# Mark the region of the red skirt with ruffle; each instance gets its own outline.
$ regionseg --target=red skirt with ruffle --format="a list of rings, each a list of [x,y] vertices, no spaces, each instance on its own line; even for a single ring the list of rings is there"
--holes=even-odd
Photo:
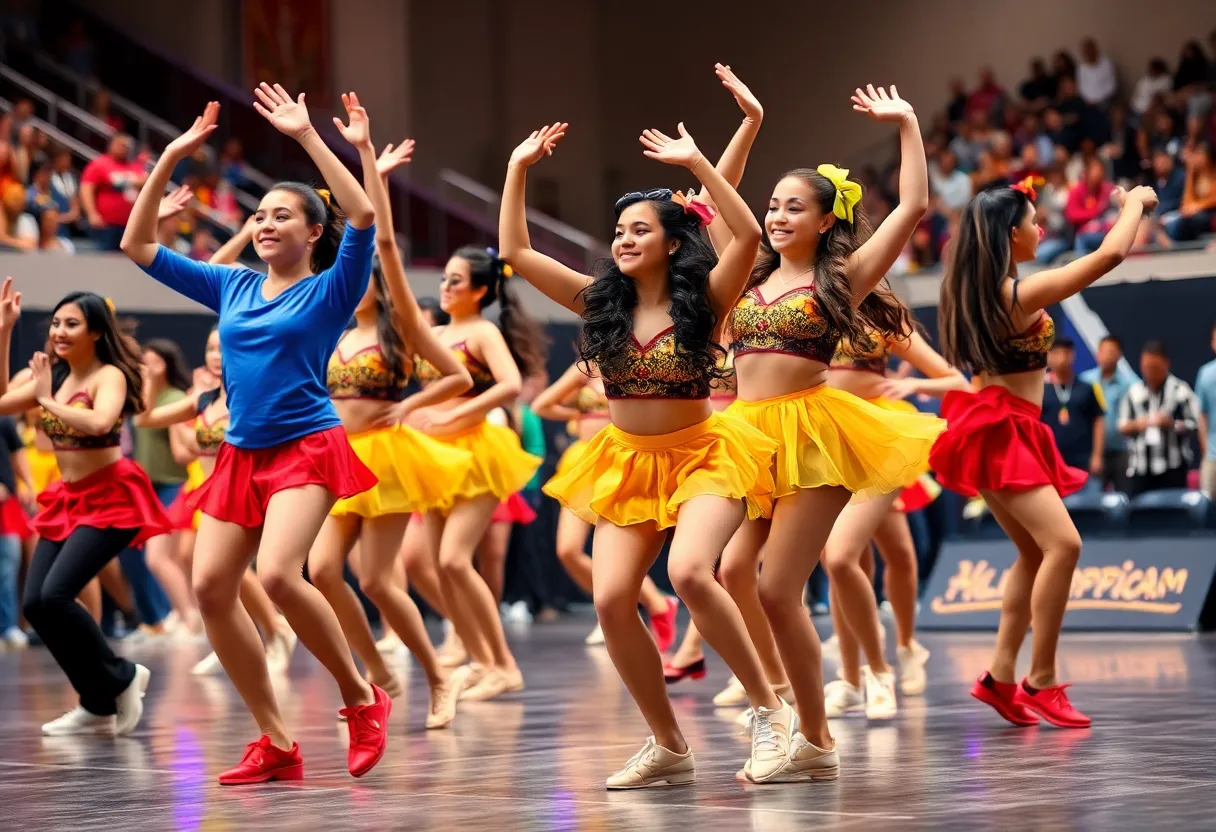
[[[491,519],[491,523],[514,523],[524,525],[532,523],[536,518],[536,513],[522,496],[516,491],[496,507]]]
[[[190,501],[197,489],[188,490],[184,487],[167,509],[166,512],[174,531],[188,531],[195,530],[194,519],[196,512],[191,506]]]
[[[130,546],[138,547],[150,538],[170,533],[173,529],[145,472],[133,461],[123,458],[76,482],[56,481],[39,495],[37,501],[42,510],[31,521],[32,529],[43,538],[54,541],[64,541],[78,526],[102,529],[136,529],[137,533]]]
[[[307,485],[322,485],[336,498],[346,498],[370,489],[378,483],[377,477],[357,458],[342,427],[334,427],[275,446],[257,449],[243,449],[224,443],[219,451],[213,472],[187,501],[187,505],[217,519],[252,529],[263,525],[269,498],[277,492]]]
[[[29,519],[19,501],[13,496],[0,503],[0,535],[7,536],[16,536],[25,541],[35,533],[29,524]]]
[[[976,496],[979,491],[1026,490],[1045,485],[1052,485],[1061,496],[1072,494],[1084,487],[1088,473],[1064,464],[1050,429],[1040,420],[1041,408],[995,384],[975,393],[968,391],[949,391],[942,400],[941,415],[947,422],[947,429],[938,438],[930,453],[929,461],[939,484],[967,497]]]

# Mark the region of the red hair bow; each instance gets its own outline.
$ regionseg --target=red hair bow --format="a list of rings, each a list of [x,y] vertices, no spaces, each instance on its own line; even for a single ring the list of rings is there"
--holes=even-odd
[[[705,203],[695,200],[691,195],[687,196],[676,190],[671,197],[672,201],[682,206],[685,213],[697,215],[700,226],[705,227],[709,225],[716,216],[715,210]]]
[[[1045,180],[1041,177],[1030,175],[1010,187],[1025,194],[1032,202],[1037,198],[1036,188],[1045,184]]]

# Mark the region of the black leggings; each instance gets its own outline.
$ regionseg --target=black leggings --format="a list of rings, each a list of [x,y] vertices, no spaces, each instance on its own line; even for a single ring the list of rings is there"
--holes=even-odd
[[[114,654],[94,619],[76,599],[91,579],[135,538],[136,530],[79,527],[64,541],[40,540],[35,549],[26,580],[23,603],[24,614],[65,673],[80,697],[80,705],[92,714],[105,716],[116,714],[115,700],[132,682],[136,671],[133,663]]]

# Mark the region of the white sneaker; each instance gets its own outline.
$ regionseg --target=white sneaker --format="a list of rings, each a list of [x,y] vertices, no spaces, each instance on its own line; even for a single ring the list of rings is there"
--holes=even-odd
[[[406,649],[399,636],[395,633],[390,631],[389,633],[375,643],[376,650],[383,655],[394,655]]]
[[[839,663],[841,658],[838,635],[834,634],[829,638],[821,643],[821,654],[824,659]]]
[[[276,673],[282,673],[288,671],[290,660],[298,639],[297,635],[289,628],[277,630],[268,640],[265,649],[268,671]]]
[[[659,746],[652,735],[637,753],[622,768],[607,779],[606,788],[610,790],[638,789],[651,787],[687,785],[695,782],[696,777],[694,756],[690,749],[681,755]]]
[[[598,620],[596,625],[592,632],[584,639],[584,644],[590,646],[596,646],[603,645],[605,642],[604,634]]]
[[[150,678],[150,670],[144,666],[137,664],[134,678],[128,686],[116,699],[116,719],[115,736],[124,736],[129,734],[135,729],[143,715],[143,700]]]
[[[907,696],[918,696],[924,693],[927,681],[926,677],[925,666],[930,656],[930,651],[914,640],[910,647],[901,647],[897,648],[900,676],[899,680],[901,693]]]
[[[830,718],[837,718],[844,717],[851,713],[858,713],[864,711],[866,706],[865,696],[861,689],[856,687],[841,679],[830,681],[826,686],[824,691],[826,716]]]
[[[884,720],[891,719],[897,714],[897,705],[895,691],[895,677],[893,672],[889,671],[877,675],[867,666],[862,668],[863,682],[865,689],[865,713],[867,718],[871,720]]]
[[[789,760],[791,734],[796,725],[796,717],[792,707],[783,700],[778,709],[756,708],[753,717],[751,754],[745,769],[747,778],[755,782],[764,782],[779,772]]]
[[[29,645],[29,639],[27,634],[17,626],[12,626],[3,633],[3,641],[10,649],[26,649]]]
[[[765,782],[771,783],[792,782],[814,780],[836,780],[839,775],[839,756],[836,749],[824,750],[812,744],[799,732],[794,735],[790,745],[790,754],[788,762],[773,776]]]
[[[114,736],[116,732],[116,719],[115,715],[103,716],[95,715],[87,711],[83,707],[77,706],[60,717],[50,722],[43,724],[41,729],[43,734],[49,736],[95,735]]]
[[[732,676],[723,690],[714,696],[712,701],[715,706],[722,707],[741,705],[747,702],[747,695],[742,685],[736,677]]]
[[[505,622],[515,624],[531,624],[533,620],[532,614],[528,608],[527,603],[523,601],[517,601],[507,607],[503,619]]]
[[[198,662],[193,668],[191,674],[198,676],[205,676],[218,675],[225,672],[216,653],[212,652],[207,656]]]

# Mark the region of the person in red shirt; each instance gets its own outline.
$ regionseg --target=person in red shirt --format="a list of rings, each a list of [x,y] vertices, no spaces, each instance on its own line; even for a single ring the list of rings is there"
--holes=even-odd
[[[101,250],[117,250],[136,197],[147,177],[145,163],[133,157],[134,143],[130,136],[118,134],[111,139],[106,153],[90,162],[83,171],[80,186],[81,202],[89,224],[91,236]]]
[[[1109,215],[1115,210],[1110,200],[1115,186],[1107,180],[1105,164],[1099,157],[1089,159],[1084,177],[1071,188],[1065,210],[1065,217],[1076,229],[1075,248],[1078,253],[1085,254],[1097,249],[1106,233],[1113,225],[1113,220]]]

